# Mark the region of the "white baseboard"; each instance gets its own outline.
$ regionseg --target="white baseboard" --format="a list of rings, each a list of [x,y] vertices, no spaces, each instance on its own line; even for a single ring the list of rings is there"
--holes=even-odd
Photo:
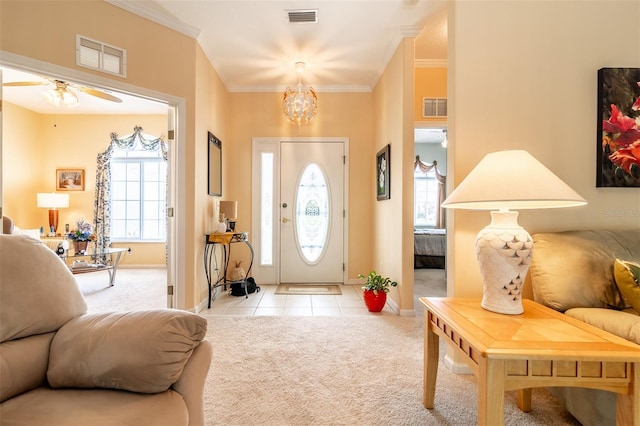
[[[130,264],[126,263],[128,264],[120,264],[118,268],[119,269],[166,269],[166,264]]]

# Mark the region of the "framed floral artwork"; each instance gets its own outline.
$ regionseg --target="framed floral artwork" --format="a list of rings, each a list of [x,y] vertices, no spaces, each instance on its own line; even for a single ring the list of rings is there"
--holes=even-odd
[[[598,102],[597,155],[596,187],[640,187],[640,68],[603,68],[598,71]]]
[[[376,156],[376,178],[377,200],[383,200],[390,199],[390,158],[390,146],[388,143],[384,148],[379,151]]]
[[[85,183],[85,174],[84,169],[56,169],[56,191],[84,191]]]

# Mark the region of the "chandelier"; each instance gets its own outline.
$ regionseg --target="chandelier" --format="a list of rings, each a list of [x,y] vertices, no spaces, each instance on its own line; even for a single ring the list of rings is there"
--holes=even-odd
[[[43,94],[47,101],[57,107],[64,105],[70,108],[78,105],[79,103],[77,96],[73,92],[67,88],[68,84],[61,81],[55,80],[56,87],[45,92]]]
[[[308,124],[315,117],[317,110],[317,96],[313,88],[309,87],[308,90],[304,90],[301,81],[301,75],[305,68],[305,62],[296,62],[295,67],[298,74],[298,83],[295,91],[287,86],[283,96],[283,113],[288,120],[299,127]]]

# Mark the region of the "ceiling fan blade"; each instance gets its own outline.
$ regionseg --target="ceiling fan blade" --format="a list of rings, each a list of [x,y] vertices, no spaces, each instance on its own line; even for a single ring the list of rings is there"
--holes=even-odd
[[[118,103],[122,103],[122,99],[118,98],[114,96],[99,90],[91,88],[85,87],[75,87],[79,90],[90,95],[97,97],[114,102]]]
[[[9,83],[5,83],[2,85],[8,87],[17,86],[32,86],[47,85],[51,83],[49,82],[7,82]]]

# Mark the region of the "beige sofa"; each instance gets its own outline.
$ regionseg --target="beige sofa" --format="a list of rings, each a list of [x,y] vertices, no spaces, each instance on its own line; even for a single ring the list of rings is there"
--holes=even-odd
[[[621,230],[596,230],[543,233],[534,234],[534,252],[529,277],[535,301],[631,341],[640,344],[640,316],[618,290],[614,275],[614,260],[640,261],[640,229]],[[616,425],[616,393],[580,388],[552,388],[551,390],[583,425]]]
[[[206,319],[191,313],[170,309],[98,314],[86,314],[87,306],[74,278],[60,258],[41,243],[26,236],[0,235],[0,423],[4,425],[204,425],[203,392],[204,384],[211,361],[211,346],[204,338],[207,326]]]

